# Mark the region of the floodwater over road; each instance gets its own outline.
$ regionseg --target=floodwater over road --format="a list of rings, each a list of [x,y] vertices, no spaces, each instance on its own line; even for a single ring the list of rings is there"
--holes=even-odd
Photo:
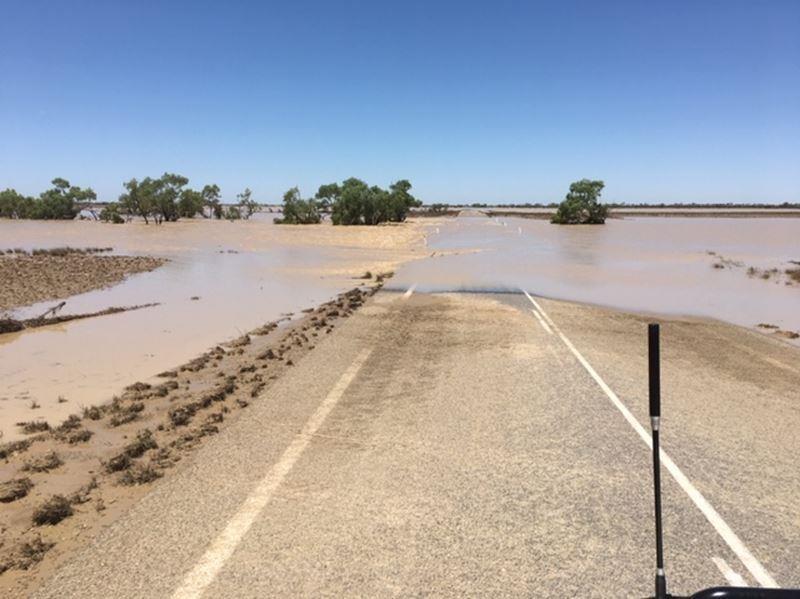
[[[752,328],[762,322],[786,331],[800,331],[800,286],[783,273],[800,261],[800,218],[629,218],[594,227],[559,227],[536,219],[463,217],[387,227],[273,226],[269,214],[248,222],[181,222],[164,225],[0,221],[0,248],[113,246],[117,253],[163,256],[170,262],[153,272],[133,276],[115,287],[70,297],[64,312],[77,313],[155,302],[160,306],[0,336],[0,429],[6,441],[19,435],[15,422],[43,417],[54,423],[85,406],[107,401],[124,386],[186,362],[216,344],[229,340],[264,323],[320,303],[360,282],[354,278],[366,271],[383,272],[405,262],[389,286],[402,291],[415,284],[418,291],[517,291],[522,288],[538,295],[643,312],[710,317]],[[19,318],[37,315],[56,302],[45,302],[16,311]],[[774,268],[779,272],[764,279],[759,274]],[[749,277],[748,268],[761,269]],[[42,406],[32,411],[32,401]]]
[[[363,282],[354,278],[368,270],[375,272],[393,269],[398,261],[413,258],[413,245],[422,250],[420,229],[408,227],[357,228],[333,231],[331,226],[302,228],[273,225],[269,214],[257,220],[233,223],[216,221],[180,222],[158,226],[135,223],[114,226],[90,222],[60,222],[0,221],[0,248],[99,247],[114,246],[115,253],[156,255],[170,260],[156,271],[132,276],[117,286],[70,297],[63,313],[95,312],[111,306],[126,306],[156,302],[161,305],[111,316],[86,319],[0,336],[0,427],[4,441],[20,436],[15,423],[42,417],[54,424],[84,406],[105,402],[125,386],[181,364],[218,344],[289,313],[312,307]],[[15,311],[19,318],[38,315],[57,302],[49,301]],[[34,401],[42,408],[31,410]]]
[[[551,225],[547,221],[518,218],[490,218],[475,216],[440,222],[430,228],[426,245],[433,259],[408,263],[390,283],[395,289],[405,289],[415,283],[418,291],[526,290],[542,296],[596,304],[638,312],[709,317],[748,327],[762,323],[776,326],[783,330],[800,332],[800,285],[785,274],[786,269],[800,268],[800,218],[633,218],[608,220],[606,225],[577,227]],[[762,278],[771,268],[779,271]]]

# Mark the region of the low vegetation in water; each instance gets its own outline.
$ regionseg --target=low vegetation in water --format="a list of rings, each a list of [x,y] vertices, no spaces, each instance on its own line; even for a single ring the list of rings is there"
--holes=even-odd
[[[411,208],[421,206],[421,202],[410,193],[412,186],[408,180],[400,180],[390,185],[388,190],[375,186],[370,186],[360,179],[349,178],[341,184],[333,183],[320,186],[314,198],[303,200],[297,188],[292,188],[284,195],[283,218],[274,219],[277,224],[309,224],[320,223],[322,211],[329,211],[334,225],[375,225],[386,222],[404,222]]]
[[[604,187],[604,182],[600,180],[593,180],[583,179],[572,183],[565,198],[558,207],[556,213],[551,219],[551,223],[556,224],[604,224],[608,214],[608,207],[598,201]]]

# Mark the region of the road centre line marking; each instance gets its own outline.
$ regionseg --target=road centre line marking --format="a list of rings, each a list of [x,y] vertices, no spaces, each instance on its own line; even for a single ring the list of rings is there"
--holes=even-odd
[[[225,528],[208,547],[206,551],[191,571],[186,575],[181,584],[172,595],[172,599],[199,599],[214,580],[222,568],[291,470],[319,429],[371,354],[372,349],[365,349],[360,353],[334,386],[281,456],[241,505],[238,510],[228,522]]]
[[[403,295],[402,297],[404,300],[410,298],[411,296],[414,292],[417,286],[416,282],[409,287]]]
[[[773,588],[778,586],[775,580],[749,550],[715,509],[686,476],[666,452],[660,449],[661,461],[672,476],[694,503],[755,579],[762,587]],[[652,440],[650,435],[565,335],[560,330],[532,296],[523,290],[527,297],[553,329],[584,368],[601,388],[612,403],[639,435],[648,447],[652,449]]]
[[[742,576],[732,570],[724,559],[717,557],[711,557],[712,560],[731,586],[740,587],[745,587],[749,586]]]
[[[536,309],[532,309],[531,311],[535,316],[539,322],[546,332],[552,335],[554,334],[549,325],[544,321],[542,317]]]

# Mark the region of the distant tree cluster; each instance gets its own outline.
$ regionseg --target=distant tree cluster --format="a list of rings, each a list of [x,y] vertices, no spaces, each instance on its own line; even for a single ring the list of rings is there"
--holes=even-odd
[[[189,180],[181,175],[166,173],[159,178],[132,179],[124,184],[126,191],[119,198],[118,202],[108,204],[103,207],[98,216],[92,207],[98,198],[92,189],[73,186],[65,179],[57,178],[52,181],[53,187],[40,194],[38,198],[23,196],[13,189],[0,190],[0,218],[27,219],[52,219],[73,220],[84,210],[88,210],[97,218],[105,222],[123,223],[135,217],[142,217],[146,223],[152,221],[158,224],[176,221],[180,218],[192,218],[199,215],[207,218],[248,219],[259,209],[259,204],[252,199],[252,192],[248,189],[237,195],[238,204],[225,206],[221,203],[220,188],[216,185],[206,185],[199,191],[187,187]]]
[[[604,181],[583,179],[570,185],[569,192],[559,206],[555,215],[550,219],[553,224],[603,224],[607,216],[608,207],[599,203],[598,200],[604,187]]]
[[[76,217],[84,206],[96,199],[96,193],[90,188],[81,188],[70,184],[66,179],[56,178],[51,183],[53,187],[41,193],[38,198],[21,195],[13,189],[0,190],[0,217],[20,219],[64,220],[70,220]]]
[[[319,223],[321,210],[330,211],[333,225],[374,225],[386,222],[401,222],[405,220],[411,207],[419,207],[422,203],[410,194],[411,184],[406,180],[401,180],[394,183],[386,190],[376,186],[370,186],[360,179],[349,178],[341,184],[335,183],[322,185],[313,199],[302,200],[298,188],[292,188],[284,195],[283,218],[275,219],[275,223],[298,224]]]
[[[120,223],[122,212],[130,217],[139,216],[148,224],[151,220],[157,224],[176,221],[180,218],[193,218],[199,215],[206,218],[237,220],[243,218],[247,219],[257,210],[258,204],[251,198],[252,192],[248,189],[237,195],[239,205],[225,206],[221,203],[220,188],[216,184],[206,185],[199,191],[186,187],[189,179],[177,174],[166,173],[157,179],[147,177],[140,181],[134,178],[124,184],[127,192],[121,195],[117,205],[111,204],[104,210],[106,217],[101,212],[101,219]]]

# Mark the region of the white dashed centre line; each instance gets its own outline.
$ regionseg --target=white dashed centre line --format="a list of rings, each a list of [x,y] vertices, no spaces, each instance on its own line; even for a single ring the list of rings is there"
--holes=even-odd
[[[209,587],[255,521],[289,473],[327,417],[358,373],[371,354],[372,349],[364,349],[343,374],[301,430],[281,456],[242,504],[216,539],[210,544],[205,553],[172,595],[172,599],[199,599]]]

